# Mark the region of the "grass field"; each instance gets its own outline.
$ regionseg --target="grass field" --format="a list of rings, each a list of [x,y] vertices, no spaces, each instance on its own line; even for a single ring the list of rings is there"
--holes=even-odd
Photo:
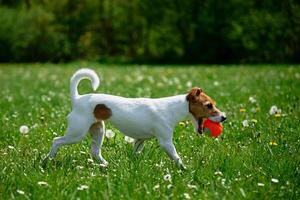
[[[1,118],[0,149],[0,199],[145,199],[300,199],[300,131],[299,124],[300,110],[300,66],[294,66],[197,66],[151,66],[108,66],[90,63],[74,63],[70,64],[36,64],[0,65],[0,113]],[[227,113],[228,119],[224,126],[224,132],[218,140],[205,136],[200,136],[195,133],[191,124],[175,126],[174,143],[188,169],[184,171],[179,170],[160,148],[156,140],[147,141],[142,155],[133,155],[132,144],[126,143],[122,134],[108,124],[106,128],[114,130],[116,137],[104,140],[103,155],[110,165],[105,169],[90,158],[89,151],[91,138],[87,137],[82,143],[62,148],[54,160],[43,166],[40,160],[48,153],[53,138],[64,133],[66,126],[66,116],[71,109],[69,94],[69,77],[80,67],[89,67],[96,70],[102,80],[97,92],[132,97],[161,97],[185,93],[193,86],[201,86],[204,91],[215,99],[219,108]],[[84,79],[78,88],[81,93],[92,92],[90,83]],[[269,110],[275,104],[282,112],[270,116]],[[28,134],[21,134],[19,130],[22,125],[29,126]],[[170,175],[171,179],[165,180],[165,175]]]

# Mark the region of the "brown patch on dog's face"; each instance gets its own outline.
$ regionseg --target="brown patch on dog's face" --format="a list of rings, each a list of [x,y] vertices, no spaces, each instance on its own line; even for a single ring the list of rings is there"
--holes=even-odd
[[[100,104],[96,105],[96,106],[94,110],[94,115],[97,120],[105,120],[111,117],[112,116],[112,112],[111,109],[110,109],[104,104]]]
[[[222,114],[220,110],[218,109],[217,109],[215,101],[205,94],[201,88],[192,88],[189,92],[186,98],[189,103],[189,111],[193,116],[198,123],[198,132],[201,133],[203,126],[203,118],[206,118],[214,116],[218,116]]]

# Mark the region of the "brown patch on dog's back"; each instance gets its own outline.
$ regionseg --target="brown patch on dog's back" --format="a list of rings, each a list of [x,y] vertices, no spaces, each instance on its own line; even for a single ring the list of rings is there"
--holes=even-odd
[[[94,115],[97,120],[105,120],[111,117],[112,116],[112,112],[110,108],[109,108],[104,104],[97,104],[94,110]]]

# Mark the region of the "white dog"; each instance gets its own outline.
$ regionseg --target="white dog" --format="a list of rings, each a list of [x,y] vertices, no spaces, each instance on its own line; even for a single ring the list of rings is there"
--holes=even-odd
[[[105,132],[104,120],[108,121],[119,130],[126,135],[135,139],[134,151],[139,152],[142,150],[144,141],[150,138],[156,137],[160,145],[166,152],[171,159],[174,160],[179,167],[185,168],[178,154],[172,141],[173,133],[174,128],[179,121],[187,118],[191,119],[197,131],[202,134],[203,127],[202,126],[203,118],[209,118],[215,121],[221,122],[226,119],[225,115],[215,107],[215,102],[199,88],[194,88],[187,94],[155,99],[145,98],[127,98],[105,94],[93,94],[79,95],[77,89],[80,80],[85,78],[90,79],[94,90],[99,86],[99,79],[97,75],[93,70],[87,69],[80,69],[72,76],[70,84],[72,110],[68,117],[68,126],[65,135],[54,139],[51,151],[49,152],[48,157],[53,158],[61,146],[80,142],[89,131],[92,137],[91,152],[94,158],[106,166],[108,162],[101,156],[101,148]]]

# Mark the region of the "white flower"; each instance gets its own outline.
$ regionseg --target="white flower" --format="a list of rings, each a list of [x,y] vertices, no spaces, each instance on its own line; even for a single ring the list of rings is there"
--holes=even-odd
[[[253,113],[256,113],[257,111],[257,109],[255,108],[251,108],[251,110],[249,110]]]
[[[248,127],[249,125],[249,124],[248,120],[244,120],[243,122],[242,120],[242,124],[244,127]]]
[[[279,181],[278,179],[273,178],[272,177],[271,182],[276,183],[280,182]]]
[[[85,167],[79,165],[75,167],[79,170],[81,170]]]
[[[281,113],[281,109],[278,109],[276,105],[274,105],[270,108],[269,113],[271,115],[280,114]]]
[[[38,127],[39,125],[36,123],[32,125],[32,129],[33,127],[34,129]]]
[[[8,145],[8,148],[11,149],[15,149],[14,146]]]
[[[224,178],[222,179],[221,180],[221,184],[224,185],[225,185],[226,179]]]
[[[214,86],[219,86],[219,82],[217,81],[215,81],[213,82]]]
[[[187,199],[191,199],[190,195],[187,193],[183,193],[184,198]]]
[[[171,175],[169,174],[167,174],[163,177],[165,181],[171,181]]]
[[[186,84],[186,86],[190,88],[192,86],[192,82],[190,81],[189,80]]]
[[[106,130],[105,135],[108,139],[109,137],[109,139],[114,137],[115,135],[115,134],[111,129],[107,129],[109,130]]]
[[[264,184],[262,183],[258,183],[259,188],[260,187],[264,187]]]
[[[255,98],[252,96],[251,97],[250,95],[249,100],[251,103],[256,103],[257,102]]]
[[[124,137],[126,138],[124,138],[127,143],[132,143],[136,140],[130,137],[126,136]]]
[[[215,175],[219,175],[222,176],[223,175],[221,171],[217,171],[213,174]]]
[[[48,186],[48,183],[44,181],[40,181],[39,180],[38,185],[43,186]]]
[[[160,185],[159,187],[159,184],[158,184],[154,186],[153,189],[154,190],[155,190],[159,189]]]
[[[28,126],[24,125],[22,125],[19,130],[21,134],[26,134],[30,131],[29,130]]]
[[[77,187],[77,190],[82,190],[80,191],[85,190],[89,189],[89,186],[85,185],[79,185],[81,186]]]
[[[197,189],[197,186],[195,185],[188,184],[188,186],[187,184],[188,188],[193,189]]]
[[[242,187],[241,189],[240,187],[240,191],[243,197],[246,198],[246,195]]]
[[[24,191],[18,189],[17,192],[18,193],[22,195],[26,194],[25,193]]]

